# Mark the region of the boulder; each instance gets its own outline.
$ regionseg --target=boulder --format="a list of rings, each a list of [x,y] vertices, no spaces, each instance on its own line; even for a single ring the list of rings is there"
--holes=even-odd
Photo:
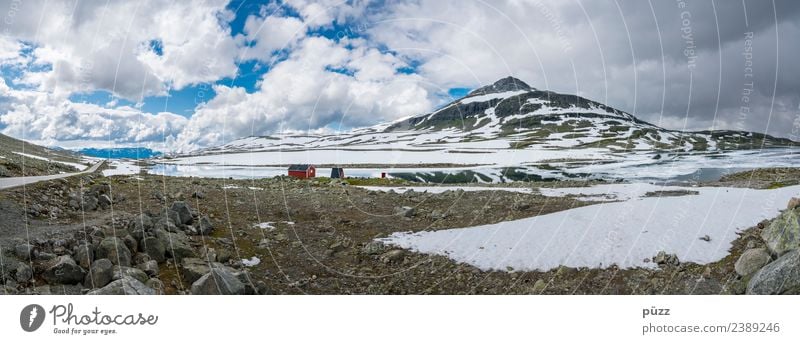
[[[166,251],[166,256],[173,258],[179,261],[186,257],[194,257],[195,254],[190,244],[189,236],[182,232],[176,232],[174,233],[163,230],[156,229],[155,232],[157,238],[164,244]]]
[[[94,248],[91,244],[85,243],[87,244],[82,244],[77,246],[74,253],[73,257],[80,266],[85,269],[89,269],[94,261]]]
[[[155,295],[156,291],[138,280],[130,276],[125,276],[112,282],[102,288],[94,290],[88,293],[88,295]]]
[[[163,241],[157,238],[153,237],[146,237],[141,240],[140,245],[140,250],[159,263],[163,263],[166,259],[166,248]]]
[[[138,251],[138,242],[133,236],[129,235],[126,235],[122,237],[123,242],[132,254]]]
[[[748,284],[747,289],[747,294],[771,295],[778,294],[795,294],[800,293],[800,250],[793,250],[786,253],[773,262],[765,266],[753,275]]]
[[[98,198],[98,202],[101,208],[105,208],[109,207],[112,203],[112,202],[111,198],[107,195],[103,194],[105,195],[100,195]]]
[[[63,256],[59,256],[47,262],[44,269],[43,277],[48,283],[65,284],[74,284],[83,282],[85,270],[78,265],[70,256],[64,255]]]
[[[192,294],[199,295],[245,295],[245,286],[230,269],[224,268],[212,268],[210,272],[204,275],[192,284],[191,289]]]
[[[179,221],[175,224],[182,224],[186,225],[191,224],[193,220],[192,216],[191,209],[187,203],[182,201],[175,201],[170,208],[170,209],[178,214]]]
[[[754,248],[744,251],[734,266],[736,273],[742,276],[748,276],[751,274],[756,272],[771,261],[771,257],[768,251],[763,248]]]
[[[202,259],[189,257],[182,260],[180,271],[184,281],[188,284],[192,284],[202,276],[210,272],[211,268],[221,268],[225,267],[221,263],[213,262],[209,262]]]
[[[19,244],[14,247],[14,251],[16,256],[20,259],[25,260],[29,260],[32,258],[34,250],[34,246],[28,243],[22,243],[24,244]]]
[[[154,290],[156,295],[163,295],[164,293],[164,285],[162,281],[156,278],[151,278],[144,284],[147,286],[153,289]]]
[[[152,230],[153,226],[153,221],[151,217],[145,214],[141,214],[133,218],[128,224],[128,230],[135,239],[140,240],[145,236],[148,231]]]
[[[799,207],[800,207],[800,198],[796,198],[794,197],[792,198],[791,198],[787,205],[787,210],[793,210]]]
[[[99,259],[92,263],[91,267],[83,283],[86,288],[100,288],[105,286],[112,281],[114,268],[112,262],[108,259]]]
[[[103,195],[110,194],[111,190],[110,184],[106,183],[102,183],[100,184],[96,184],[91,186],[89,190],[89,193],[95,195]]]
[[[98,199],[94,196],[89,194],[83,196],[83,201],[82,205],[83,211],[93,211],[97,209],[99,204],[99,203]]]
[[[28,264],[21,262],[17,263],[16,271],[14,277],[17,283],[25,283],[31,281],[33,277],[33,272],[31,268]]]
[[[212,231],[214,227],[213,226],[208,216],[205,215],[200,218],[198,229],[200,235],[209,235]]]
[[[121,279],[125,277],[131,277],[143,283],[147,281],[149,277],[145,272],[137,268],[130,267],[124,266],[118,266],[113,269],[113,273],[112,280],[116,280]]]
[[[137,268],[141,270],[147,275],[150,277],[155,277],[158,275],[159,271],[158,263],[154,260],[151,260],[137,265]]]
[[[415,208],[407,206],[403,206],[401,207],[395,207],[393,211],[395,215],[399,215],[408,218],[413,217],[416,213],[416,212]]]
[[[791,210],[786,210],[779,216],[772,221],[769,226],[764,229],[761,234],[762,238],[766,243],[771,252],[779,256],[790,250],[800,248],[800,215],[800,209],[793,209]]]
[[[101,241],[96,249],[95,256],[96,259],[101,259],[105,258],[110,260],[115,265],[130,266],[132,257],[131,252],[122,239],[114,237],[107,237]]]

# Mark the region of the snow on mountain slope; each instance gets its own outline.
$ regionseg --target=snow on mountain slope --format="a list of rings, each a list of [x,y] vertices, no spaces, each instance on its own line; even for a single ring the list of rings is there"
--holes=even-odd
[[[191,154],[196,155],[248,151],[330,149],[386,149],[419,151],[442,149],[525,149],[603,148],[612,151],[707,151],[737,149],[749,149],[778,146],[793,146],[794,142],[757,133],[733,131],[682,132],[664,129],[640,120],[630,114],[578,96],[538,90],[513,77],[508,77],[476,90],[430,114],[409,117],[389,124],[383,124],[334,135],[279,135],[243,138],[219,147],[208,148]]]
[[[529,180],[597,177],[619,179],[658,179],[678,177],[696,172],[701,168],[727,169],[758,164],[754,167],[797,165],[795,142],[757,133],[734,131],[683,132],[664,129],[640,120],[630,114],[582,97],[535,89],[515,78],[509,77],[478,89],[434,112],[333,135],[289,134],[242,138],[221,146],[163,159],[155,159],[156,163],[178,165],[278,167],[298,163],[315,163],[318,167],[343,166],[351,168],[379,168],[402,178],[431,182]],[[762,152],[762,148],[777,148],[773,157],[766,159],[770,153]],[[364,175],[374,175],[373,171],[365,171]],[[262,171],[267,175],[276,171]]]

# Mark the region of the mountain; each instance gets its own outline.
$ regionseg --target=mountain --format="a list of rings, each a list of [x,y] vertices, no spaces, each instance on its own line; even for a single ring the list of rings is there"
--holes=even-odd
[[[411,117],[392,123],[384,124],[335,135],[281,135],[243,138],[219,147],[205,149],[190,155],[262,150],[355,149],[363,148],[382,149],[428,149],[444,144],[451,148],[476,149],[560,149],[601,148],[613,151],[717,151],[796,146],[796,142],[759,133],[727,130],[685,132],[665,129],[638,119],[631,114],[579,96],[537,89],[514,77],[506,77],[492,84],[481,87],[431,113]]]
[[[90,157],[94,157],[106,159],[146,159],[161,155],[159,151],[154,151],[148,148],[140,147],[123,147],[121,148],[85,148],[78,150],[79,153]]]

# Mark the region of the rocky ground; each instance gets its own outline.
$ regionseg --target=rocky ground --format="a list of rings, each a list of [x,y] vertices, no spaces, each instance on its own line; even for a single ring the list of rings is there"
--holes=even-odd
[[[338,180],[273,178],[252,181],[163,177],[146,175],[104,177],[96,174],[28,185],[24,194],[21,188],[0,191],[0,294],[450,294],[687,294],[800,293],[799,233],[797,201],[776,220],[766,221],[741,233],[727,258],[709,265],[685,264],[666,251],[655,256],[659,269],[580,269],[565,267],[542,272],[485,271],[438,256],[419,254],[382,245],[373,240],[397,232],[472,226],[533,216],[591,204],[566,197],[559,198],[499,191],[465,192],[453,191],[440,194],[402,193],[368,191]],[[799,173],[776,174],[760,170],[744,180],[752,187],[774,187],[774,182],[790,183]],[[732,179],[723,182],[732,187],[746,184]],[[352,180],[348,183],[384,183],[376,180]],[[539,187],[544,183],[526,183],[527,187]]]

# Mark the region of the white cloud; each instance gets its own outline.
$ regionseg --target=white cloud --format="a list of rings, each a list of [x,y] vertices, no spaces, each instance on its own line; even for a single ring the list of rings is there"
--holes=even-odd
[[[243,48],[243,60],[254,59],[258,59],[264,61],[271,61],[270,57],[275,51],[290,48],[301,39],[305,37],[306,26],[300,19],[292,17],[283,17],[270,15],[266,17],[249,16],[245,22],[244,31],[244,38],[250,46]]]
[[[430,93],[422,84],[422,80],[418,76],[398,74],[396,70],[405,64],[390,54],[380,53],[377,49],[360,46],[363,42],[344,40],[340,44],[324,37],[311,37],[303,40],[287,59],[276,64],[262,78],[260,90],[249,94],[241,87],[215,86],[216,97],[198,109],[177,142],[184,151],[199,147],[220,144],[240,137],[289,130],[315,130],[326,125],[336,127],[340,124],[346,128],[384,122],[410,114],[422,113],[431,109]]]
[[[338,21],[340,24],[345,22],[349,19],[356,18],[363,14],[372,1],[366,0],[353,0],[349,1],[335,0],[286,0],[285,3],[295,9],[301,15],[303,20],[309,27],[313,28],[330,26],[334,21]]]
[[[232,16],[225,8],[228,0],[215,0],[188,2],[178,2],[163,0],[97,2],[95,1],[26,1],[19,3],[20,8],[15,14],[13,25],[7,26],[8,34],[17,41],[31,42],[35,47],[32,54],[34,65],[53,67],[27,70],[20,81],[46,92],[62,95],[101,89],[110,91],[122,97],[135,100],[148,95],[163,95],[169,87],[180,88],[190,84],[213,81],[236,74],[236,45],[225,22]],[[149,44],[154,41],[160,41],[163,47],[163,55],[159,56],[152,52]]]
[[[1,130],[4,134],[49,145],[60,145],[65,142],[80,141],[92,146],[114,144],[125,146],[141,144],[161,149],[169,148],[187,122],[186,118],[170,113],[149,114],[127,106],[122,106],[107,108],[92,104],[76,103],[66,99],[56,97],[47,92],[9,89],[0,79],[0,90],[4,91],[0,98],[0,124],[5,127]]]

